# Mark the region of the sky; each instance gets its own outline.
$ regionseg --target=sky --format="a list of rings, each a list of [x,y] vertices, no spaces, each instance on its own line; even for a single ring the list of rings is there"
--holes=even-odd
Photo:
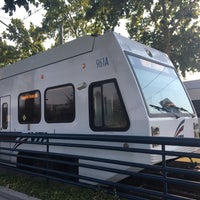
[[[35,25],[40,26],[42,21],[42,18],[45,13],[45,11],[40,7],[36,8],[32,7],[31,10],[32,10],[32,14],[30,17],[23,7],[19,8],[18,6],[16,10],[13,15],[12,18],[18,18],[22,20],[27,28],[29,27],[30,22],[31,22]],[[0,35],[1,37],[1,33],[6,30],[6,26],[2,24],[4,23],[8,25],[10,23],[11,17],[9,14],[4,12],[1,8],[3,7],[4,3],[4,1],[0,0],[0,19],[3,23],[0,22]],[[118,27],[116,27],[115,32],[117,32],[126,37],[128,37],[128,34],[126,30],[125,29],[125,25],[126,21],[125,20],[121,20],[120,22],[120,26]],[[186,74],[186,78],[181,77],[182,80],[189,80],[200,79],[200,73],[196,73],[188,72]],[[46,48],[50,47],[53,42],[51,40],[47,40],[45,44]]]
[[[9,16],[9,14],[4,12],[4,10],[2,10],[3,4],[4,6],[4,1],[1,0],[0,3],[0,20],[4,22],[5,24],[9,24],[11,18],[17,18],[22,19],[26,26],[28,26],[30,22],[32,22],[36,25],[40,25],[42,21],[42,16],[45,12],[43,11],[41,7],[37,8],[32,7],[32,14],[30,17],[23,7],[19,8],[18,6],[16,10],[13,14],[13,16]],[[0,33],[1,31],[6,29],[6,25],[5,27],[1,22],[0,27]]]

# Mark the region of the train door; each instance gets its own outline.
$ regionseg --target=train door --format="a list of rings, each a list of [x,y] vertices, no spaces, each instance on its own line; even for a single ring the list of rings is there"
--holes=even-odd
[[[10,131],[10,127],[11,129],[10,124],[10,96],[4,96],[6,97],[1,97],[0,100],[0,104],[1,106],[0,111],[1,109],[0,116],[0,120],[1,118],[0,123],[1,130],[2,132],[6,131],[6,132]]]
[[[6,96],[4,97],[0,97],[0,134],[5,134],[11,130],[10,113],[10,96]],[[10,156],[8,156],[6,155],[10,153],[10,147],[11,143],[7,142],[4,141],[9,139],[10,138],[2,137],[0,139],[0,157],[1,159],[10,160]]]

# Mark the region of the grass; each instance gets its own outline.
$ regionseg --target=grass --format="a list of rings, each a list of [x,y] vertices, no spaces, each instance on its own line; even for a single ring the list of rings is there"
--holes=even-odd
[[[0,185],[11,189],[16,191],[21,192],[34,197],[44,200],[120,200],[119,196],[113,195],[109,195],[107,194],[103,191],[98,189],[95,191],[91,189],[87,189],[76,186],[72,186],[67,184],[62,183],[53,181],[47,181],[46,179],[36,178],[32,176],[19,173],[16,173],[5,170],[1,170],[0,173]]]

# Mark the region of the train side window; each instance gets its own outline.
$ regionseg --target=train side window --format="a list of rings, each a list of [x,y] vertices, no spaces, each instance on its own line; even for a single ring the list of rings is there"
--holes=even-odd
[[[71,122],[74,120],[75,116],[75,93],[73,85],[69,84],[67,85],[63,85],[50,88],[48,88],[45,92],[45,119],[47,123],[62,123]]]
[[[23,93],[20,94],[18,98],[18,119],[19,123],[24,124],[30,124],[39,123],[41,119],[41,95],[39,91],[37,90],[33,91],[31,91]]]
[[[2,106],[2,129],[7,129],[8,127],[8,103],[3,103]]]
[[[129,128],[130,124],[128,116],[118,87],[117,83],[115,79],[110,80],[92,83],[89,88],[89,94],[90,122],[90,128],[96,131],[125,131]]]

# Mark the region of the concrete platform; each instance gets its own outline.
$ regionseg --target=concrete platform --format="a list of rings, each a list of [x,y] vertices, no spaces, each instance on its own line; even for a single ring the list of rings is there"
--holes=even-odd
[[[27,195],[13,190],[5,187],[0,186],[0,200],[40,200],[40,199],[33,197]]]

